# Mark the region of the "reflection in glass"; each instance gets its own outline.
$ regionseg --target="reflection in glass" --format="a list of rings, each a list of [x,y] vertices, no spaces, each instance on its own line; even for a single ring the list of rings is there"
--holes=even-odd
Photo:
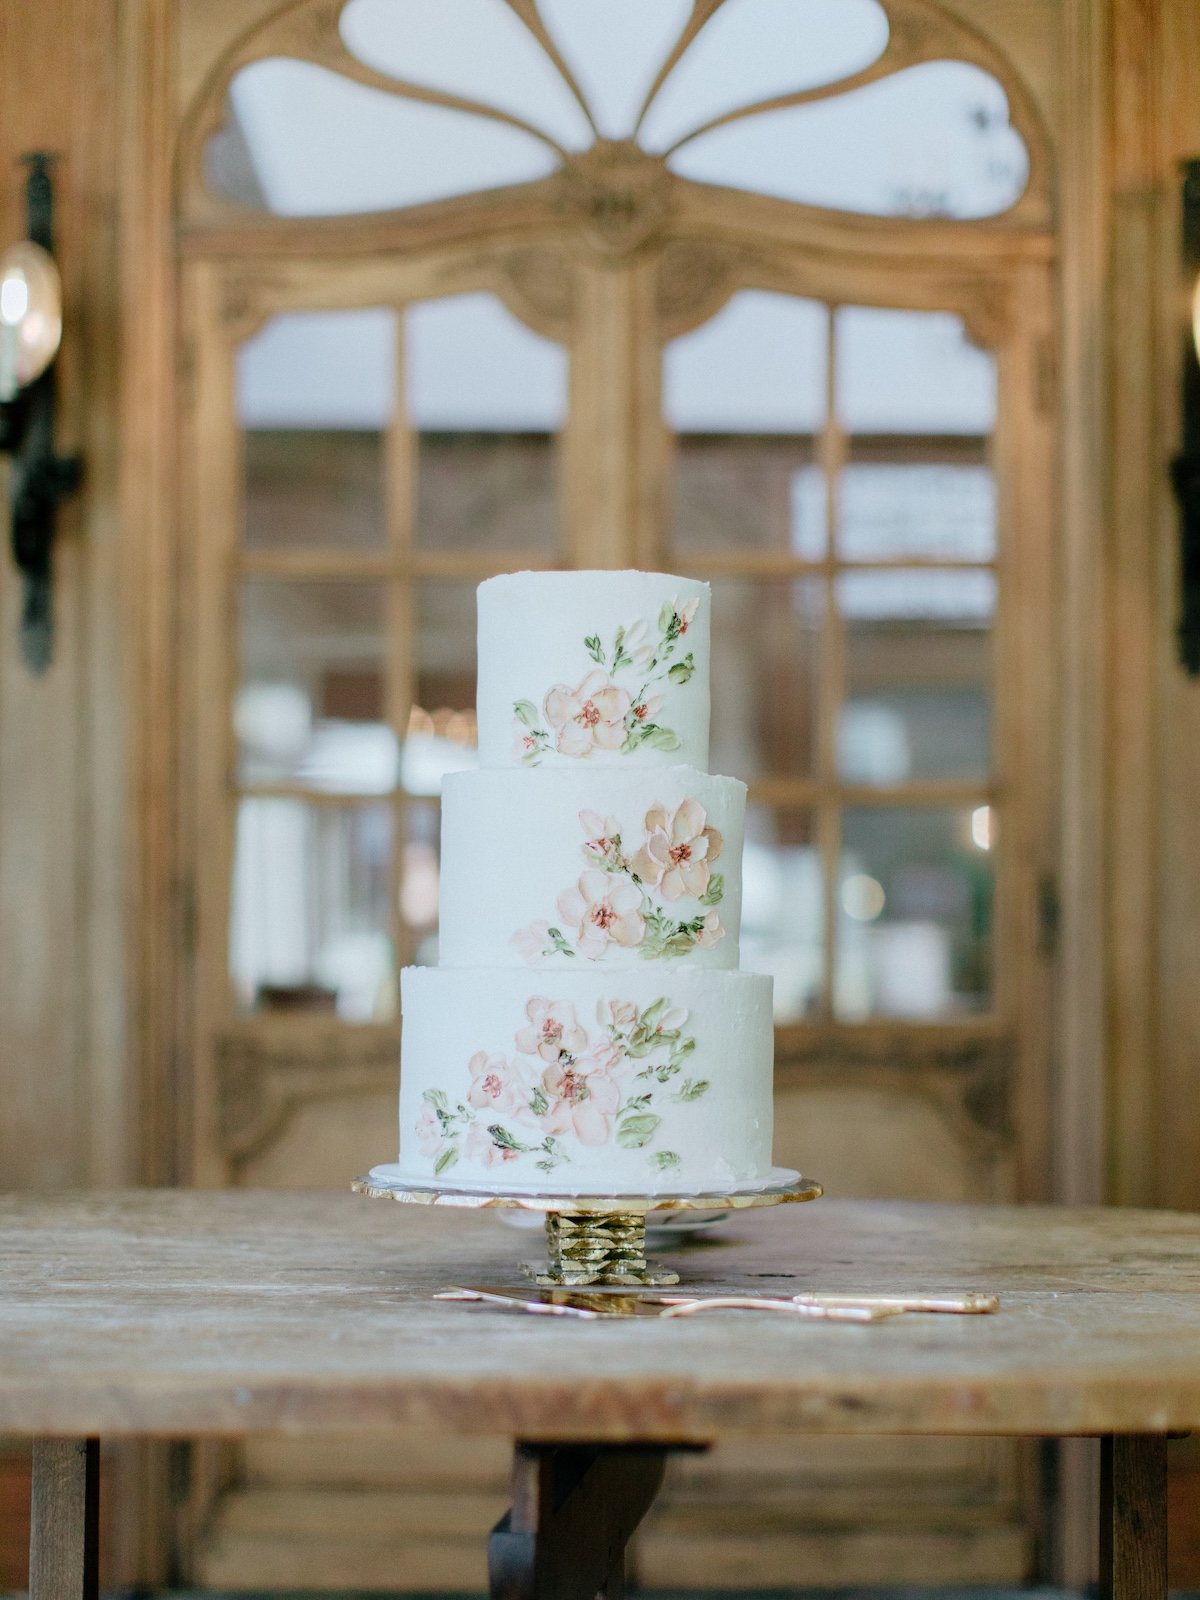
[[[992,573],[901,572],[845,573],[839,586],[845,620],[845,696],[836,733],[839,777],[851,784],[890,786],[913,780],[985,780],[990,770],[991,649],[990,606],[981,605],[972,585],[981,578],[994,585]],[[930,580],[971,580],[965,594],[935,582],[931,597],[925,593]],[[849,578],[870,580],[868,591],[845,594],[843,585]],[[901,579],[890,593],[884,580]]]
[[[527,552],[544,558],[553,557],[560,543],[560,509],[557,442],[553,434],[457,433],[427,433],[420,435],[416,529],[418,547],[431,550]]]
[[[563,346],[536,333],[519,320],[491,293],[470,293],[410,305],[405,315],[405,380],[408,418],[414,429],[444,431],[554,432],[564,424],[567,405],[567,356]]]
[[[440,858],[440,809],[434,802],[411,801],[404,807],[404,838],[399,902],[403,959],[418,965],[436,965]]]
[[[720,115],[783,95],[835,82],[870,65],[885,49],[889,33],[887,16],[876,0],[810,0],[799,6],[792,0],[726,0],[700,31],[656,96],[640,131],[643,146],[659,152]]]
[[[394,733],[384,720],[383,660],[384,648],[382,587],[374,584],[246,579],[241,586],[240,623],[241,680],[232,712],[240,749],[239,780],[249,786],[294,784],[332,794],[385,794],[393,790],[398,780],[399,752]]]
[[[847,561],[895,560],[913,557],[988,562],[996,555],[996,492],[993,474],[987,466],[915,462],[911,464],[851,464],[843,470],[839,482],[838,554]]]
[[[812,772],[815,754],[820,634],[824,611],[824,583],[817,579],[760,582],[720,578],[712,583],[712,700],[711,769],[749,779],[770,776],[807,776]]]
[[[711,552],[756,551],[801,554],[816,560],[824,553],[824,474],[812,465],[813,443],[809,438],[684,434],[676,439],[674,485],[674,541],[677,551],[695,554]],[[815,497],[808,484],[815,478],[817,489]]]
[[[988,1008],[991,996],[991,930],[993,873],[990,829],[987,847],[981,847],[971,809],[859,808],[844,812],[838,892],[838,934],[834,994],[835,1015],[845,1022],[877,1017],[937,1020],[977,1013]]]
[[[826,413],[827,315],[824,304],[774,292],[747,290],[736,293],[716,315],[700,327],[669,342],[663,356],[663,408],[668,424],[679,433],[811,434],[822,428]]]
[[[378,431],[386,427],[393,415],[395,398],[396,313],[376,307],[350,310],[289,313],[272,317],[258,333],[238,346],[236,377],[238,419],[245,429],[354,429]]]
[[[347,550],[382,549],[387,537],[382,439],[377,431],[298,430],[253,430],[244,435],[245,467],[243,542],[250,549],[319,548]]]
[[[333,1011],[348,1022],[388,1021],[397,1014],[397,998],[389,910],[394,821],[390,805],[319,806],[284,797],[247,797],[238,806],[233,870],[229,960],[234,990],[245,1009]]]
[[[824,966],[822,867],[815,839],[813,814],[805,810],[778,810],[752,805],[747,809],[743,883],[741,966],[747,970],[768,973],[774,978],[774,1013],[777,1024],[794,1023],[815,1013],[820,1003]]]
[[[1007,95],[998,81],[980,68],[962,61],[924,62],[833,98],[736,119],[682,144],[667,160],[672,172],[698,182],[746,190],[795,202],[881,216],[974,218],[995,215],[1014,205],[1026,186],[1029,168],[1025,143],[1009,123]]]
[[[550,145],[511,124],[438,104],[408,99],[360,84],[312,62],[275,56],[243,66],[231,82],[230,95],[270,211],[285,216],[342,215],[391,209],[536,180],[554,171],[559,161]]]
[[[901,434],[986,435],[994,429],[996,415],[996,363],[993,357],[970,342],[961,317],[948,313],[851,306],[840,308],[836,315],[836,404],[840,424],[851,434]]]

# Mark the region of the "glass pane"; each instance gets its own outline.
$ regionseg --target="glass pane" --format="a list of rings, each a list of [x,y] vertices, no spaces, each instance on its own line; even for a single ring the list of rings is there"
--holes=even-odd
[[[293,783],[334,794],[385,794],[398,782],[399,743],[384,720],[384,594],[382,585],[369,583],[301,582],[249,578],[241,584],[240,625],[241,682],[233,706],[234,725],[240,746],[239,781],[248,785]]]
[[[280,56],[253,61],[235,74],[229,93],[253,163],[256,178],[272,213],[289,216],[341,215],[391,209],[535,180],[549,175],[560,164],[553,147],[532,134],[492,117],[410,99],[359,83],[311,62]]]
[[[840,584],[845,620],[845,697],[838,723],[837,752],[839,775],[847,783],[889,786],[913,780],[984,780],[990,771],[992,573],[890,572],[844,574]],[[956,591],[945,580],[967,579],[956,614],[952,604]],[[844,589],[848,578],[868,580],[847,596]],[[980,594],[975,587],[981,577],[987,585]]]
[[[557,442],[551,434],[429,433],[420,435],[417,518],[417,543],[422,549],[523,551],[552,557],[559,547],[560,519]]]
[[[780,438],[727,435],[679,435],[676,445],[674,496],[674,537],[677,550],[691,554],[713,551],[768,550],[820,560],[826,543],[824,474],[813,462],[814,448],[812,438]]]
[[[734,294],[719,313],[702,326],[667,343],[663,359],[663,407],[668,424],[679,433],[813,434],[823,426],[826,410],[827,310],[823,304],[782,294],[747,289]]]
[[[806,776],[812,772],[815,759],[820,636],[824,613],[824,581],[817,579],[761,582],[721,578],[712,584],[712,703],[711,770],[749,779],[771,776]]]
[[[932,1021],[986,1011],[991,999],[992,844],[994,831],[988,807],[970,809],[858,808],[844,812],[838,892],[838,947],[835,977],[835,1012],[842,1021],[859,1021],[873,1016]]]
[[[793,0],[727,0],[702,29],[655,98],[641,130],[641,144],[658,152],[718,116],[774,97],[834,82],[862,70],[879,57],[888,42],[888,18],[876,0],[808,0],[802,7]]]
[[[551,62],[505,0],[350,0],[339,16],[339,31],[348,50],[366,65],[412,84],[439,90],[507,112],[548,132],[567,149],[583,149],[592,142],[591,130],[580,105]]]
[[[932,463],[904,464],[850,464],[839,477],[838,554],[847,561],[889,560],[916,557],[970,561],[992,561],[996,553],[996,493],[993,475],[987,466]]]
[[[245,429],[350,429],[380,431],[391,421],[395,404],[396,315],[388,309],[375,307],[351,310],[292,313],[275,316],[238,348],[236,377],[238,418]]]
[[[997,79],[971,63],[944,60],[924,62],[838,96],[737,119],[685,143],[667,158],[670,169],[685,178],[804,203],[873,215],[983,217],[1005,211],[1020,197],[1028,179],[1028,155],[1022,138],[1009,123],[1007,96]]]
[[[961,317],[948,313],[844,306],[836,313],[836,401],[840,423],[851,434],[915,434],[986,435],[993,430],[996,414],[996,364],[992,355],[970,343]]]
[[[387,537],[382,439],[378,432],[318,430],[254,430],[245,435],[244,545],[252,549],[292,547],[357,550],[383,548]]]
[[[474,583],[427,580],[417,584],[414,597],[415,619],[414,705],[401,759],[402,785],[410,795],[437,796],[445,773],[472,768],[478,765],[475,695],[476,624]]]
[[[774,980],[774,1013],[777,1024],[797,1022],[816,1013],[820,1003],[824,966],[824,914],[821,860],[815,837],[815,819],[810,811],[750,805],[747,810],[743,881],[741,968],[770,974]]]
[[[386,1021],[397,1015],[397,996],[389,919],[394,823],[391,805],[315,806],[291,797],[244,797],[238,807],[231,902],[230,973],[239,1002],[248,1010],[324,1010],[351,1022]]]
[[[539,0],[538,9],[553,41],[583,93],[601,136],[614,140],[631,139],[641,108],[662,66],[692,13],[692,0],[594,0],[583,6],[576,0]]]
[[[437,936],[440,857],[440,808],[435,801],[409,801],[404,809],[404,838],[399,899],[401,958],[403,964],[436,965],[438,950]]]

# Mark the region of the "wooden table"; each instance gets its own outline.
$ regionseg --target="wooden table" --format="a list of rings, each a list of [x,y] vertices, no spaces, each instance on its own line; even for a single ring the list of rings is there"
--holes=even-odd
[[[33,1435],[32,1600],[75,1600],[93,1593],[99,1435],[179,1436],[386,1430],[404,1426],[514,1438],[514,1508],[492,1537],[493,1594],[573,1600],[616,1589],[622,1548],[656,1492],[666,1451],[745,1433],[1103,1436],[1102,1589],[1119,1600],[1166,1595],[1166,1433],[1200,1427],[1200,1216],[1118,1210],[940,1206],[831,1201],[736,1216],[716,1239],[669,1256],[687,1284],[705,1292],[975,1290],[999,1293],[1002,1309],[991,1316],[911,1316],[858,1327],[734,1311],[683,1321],[567,1322],[430,1299],[448,1284],[522,1283],[515,1266],[536,1239],[500,1227],[493,1213],[438,1211],[335,1195],[178,1191],[0,1199],[0,1431]]]

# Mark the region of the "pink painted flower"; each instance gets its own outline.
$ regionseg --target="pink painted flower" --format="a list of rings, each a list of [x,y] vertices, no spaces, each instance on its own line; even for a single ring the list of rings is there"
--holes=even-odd
[[[507,1115],[523,1108],[526,1098],[521,1084],[514,1070],[503,1055],[489,1055],[480,1050],[468,1062],[472,1082],[466,1099],[472,1107],[490,1113]]]
[[[663,697],[659,695],[647,695],[637,701],[632,707],[632,713],[635,719],[640,722],[646,722],[656,714],[663,704]]]
[[[497,1145],[486,1126],[478,1122],[473,1122],[469,1127],[463,1147],[463,1153],[466,1159],[476,1162],[486,1167],[491,1167],[506,1161],[515,1160],[519,1154],[517,1150]]]
[[[697,613],[699,605],[699,599],[694,597],[681,606],[677,598],[673,603],[673,608],[679,619],[678,635],[683,636],[688,630]]]
[[[554,1001],[538,996],[530,999],[525,1007],[529,1025],[518,1032],[515,1039],[517,1050],[526,1055],[537,1055],[544,1061],[555,1063],[564,1053],[575,1057],[586,1050],[588,1042],[585,1030],[579,1026],[574,1006],[568,1002]]]
[[[632,1001],[609,1001],[609,1011],[613,1026],[622,1029],[627,1029],[632,1027],[636,1024],[638,1016],[637,1006]]]
[[[586,1057],[568,1064],[553,1064],[542,1073],[542,1086],[550,1103],[548,1110],[540,1120],[547,1133],[557,1135],[573,1132],[582,1144],[596,1146],[605,1143],[609,1132],[609,1119],[617,1112],[620,1101],[619,1090],[603,1063],[592,1057]]]
[[[638,669],[644,669],[653,658],[653,646],[650,641],[648,623],[643,619],[639,619],[626,630],[622,642],[622,648],[625,654],[629,656],[633,666]]]
[[[695,936],[697,945],[703,948],[713,948],[720,939],[724,937],[725,929],[721,926],[718,914],[715,910],[707,913],[702,927]]]
[[[595,869],[588,869],[579,877],[578,884],[558,896],[557,905],[564,922],[575,930],[578,953],[588,959],[597,959],[603,955],[610,940],[625,948],[637,947],[645,937],[645,924],[639,910],[642,898],[637,887],[624,878]]]
[[[699,802],[691,798],[683,800],[669,819],[662,805],[653,806],[645,815],[646,842],[632,859],[632,870],[647,887],[658,889],[664,900],[673,901],[686,894],[698,898],[707,890],[710,877],[710,863],[719,856],[724,845],[720,831],[706,825],[706,812]]]
[[[555,745],[559,753],[571,757],[587,757],[595,747],[611,750],[618,749],[626,738],[624,720],[631,703],[628,692],[611,684],[603,671],[592,670],[574,690],[563,684],[555,685],[545,696],[544,713],[555,734]]]
[[[620,827],[616,817],[610,816],[603,818],[595,811],[584,809],[579,812],[579,820],[585,835],[584,854],[599,862],[611,858],[619,852],[620,838]]]
[[[427,1101],[423,1101],[419,1117],[415,1129],[422,1155],[430,1159],[436,1158],[440,1152],[442,1141],[442,1129],[434,1107]]]
[[[523,761],[532,756],[538,748],[537,741],[526,725],[514,717],[513,724],[513,737],[512,754],[515,759]]]
[[[540,964],[544,957],[549,943],[549,922],[542,920],[536,920],[524,928],[518,930],[511,935],[510,943],[527,962],[532,965]]]

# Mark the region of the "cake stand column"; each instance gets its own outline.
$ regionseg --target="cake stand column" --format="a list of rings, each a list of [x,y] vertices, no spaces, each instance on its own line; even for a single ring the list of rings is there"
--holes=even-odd
[[[524,1264],[524,1269],[541,1286],[581,1286],[601,1284],[628,1286],[667,1286],[679,1283],[678,1273],[652,1266],[647,1260],[645,1215],[644,1211],[584,1212],[548,1211],[545,1220],[548,1261],[544,1264]]]

